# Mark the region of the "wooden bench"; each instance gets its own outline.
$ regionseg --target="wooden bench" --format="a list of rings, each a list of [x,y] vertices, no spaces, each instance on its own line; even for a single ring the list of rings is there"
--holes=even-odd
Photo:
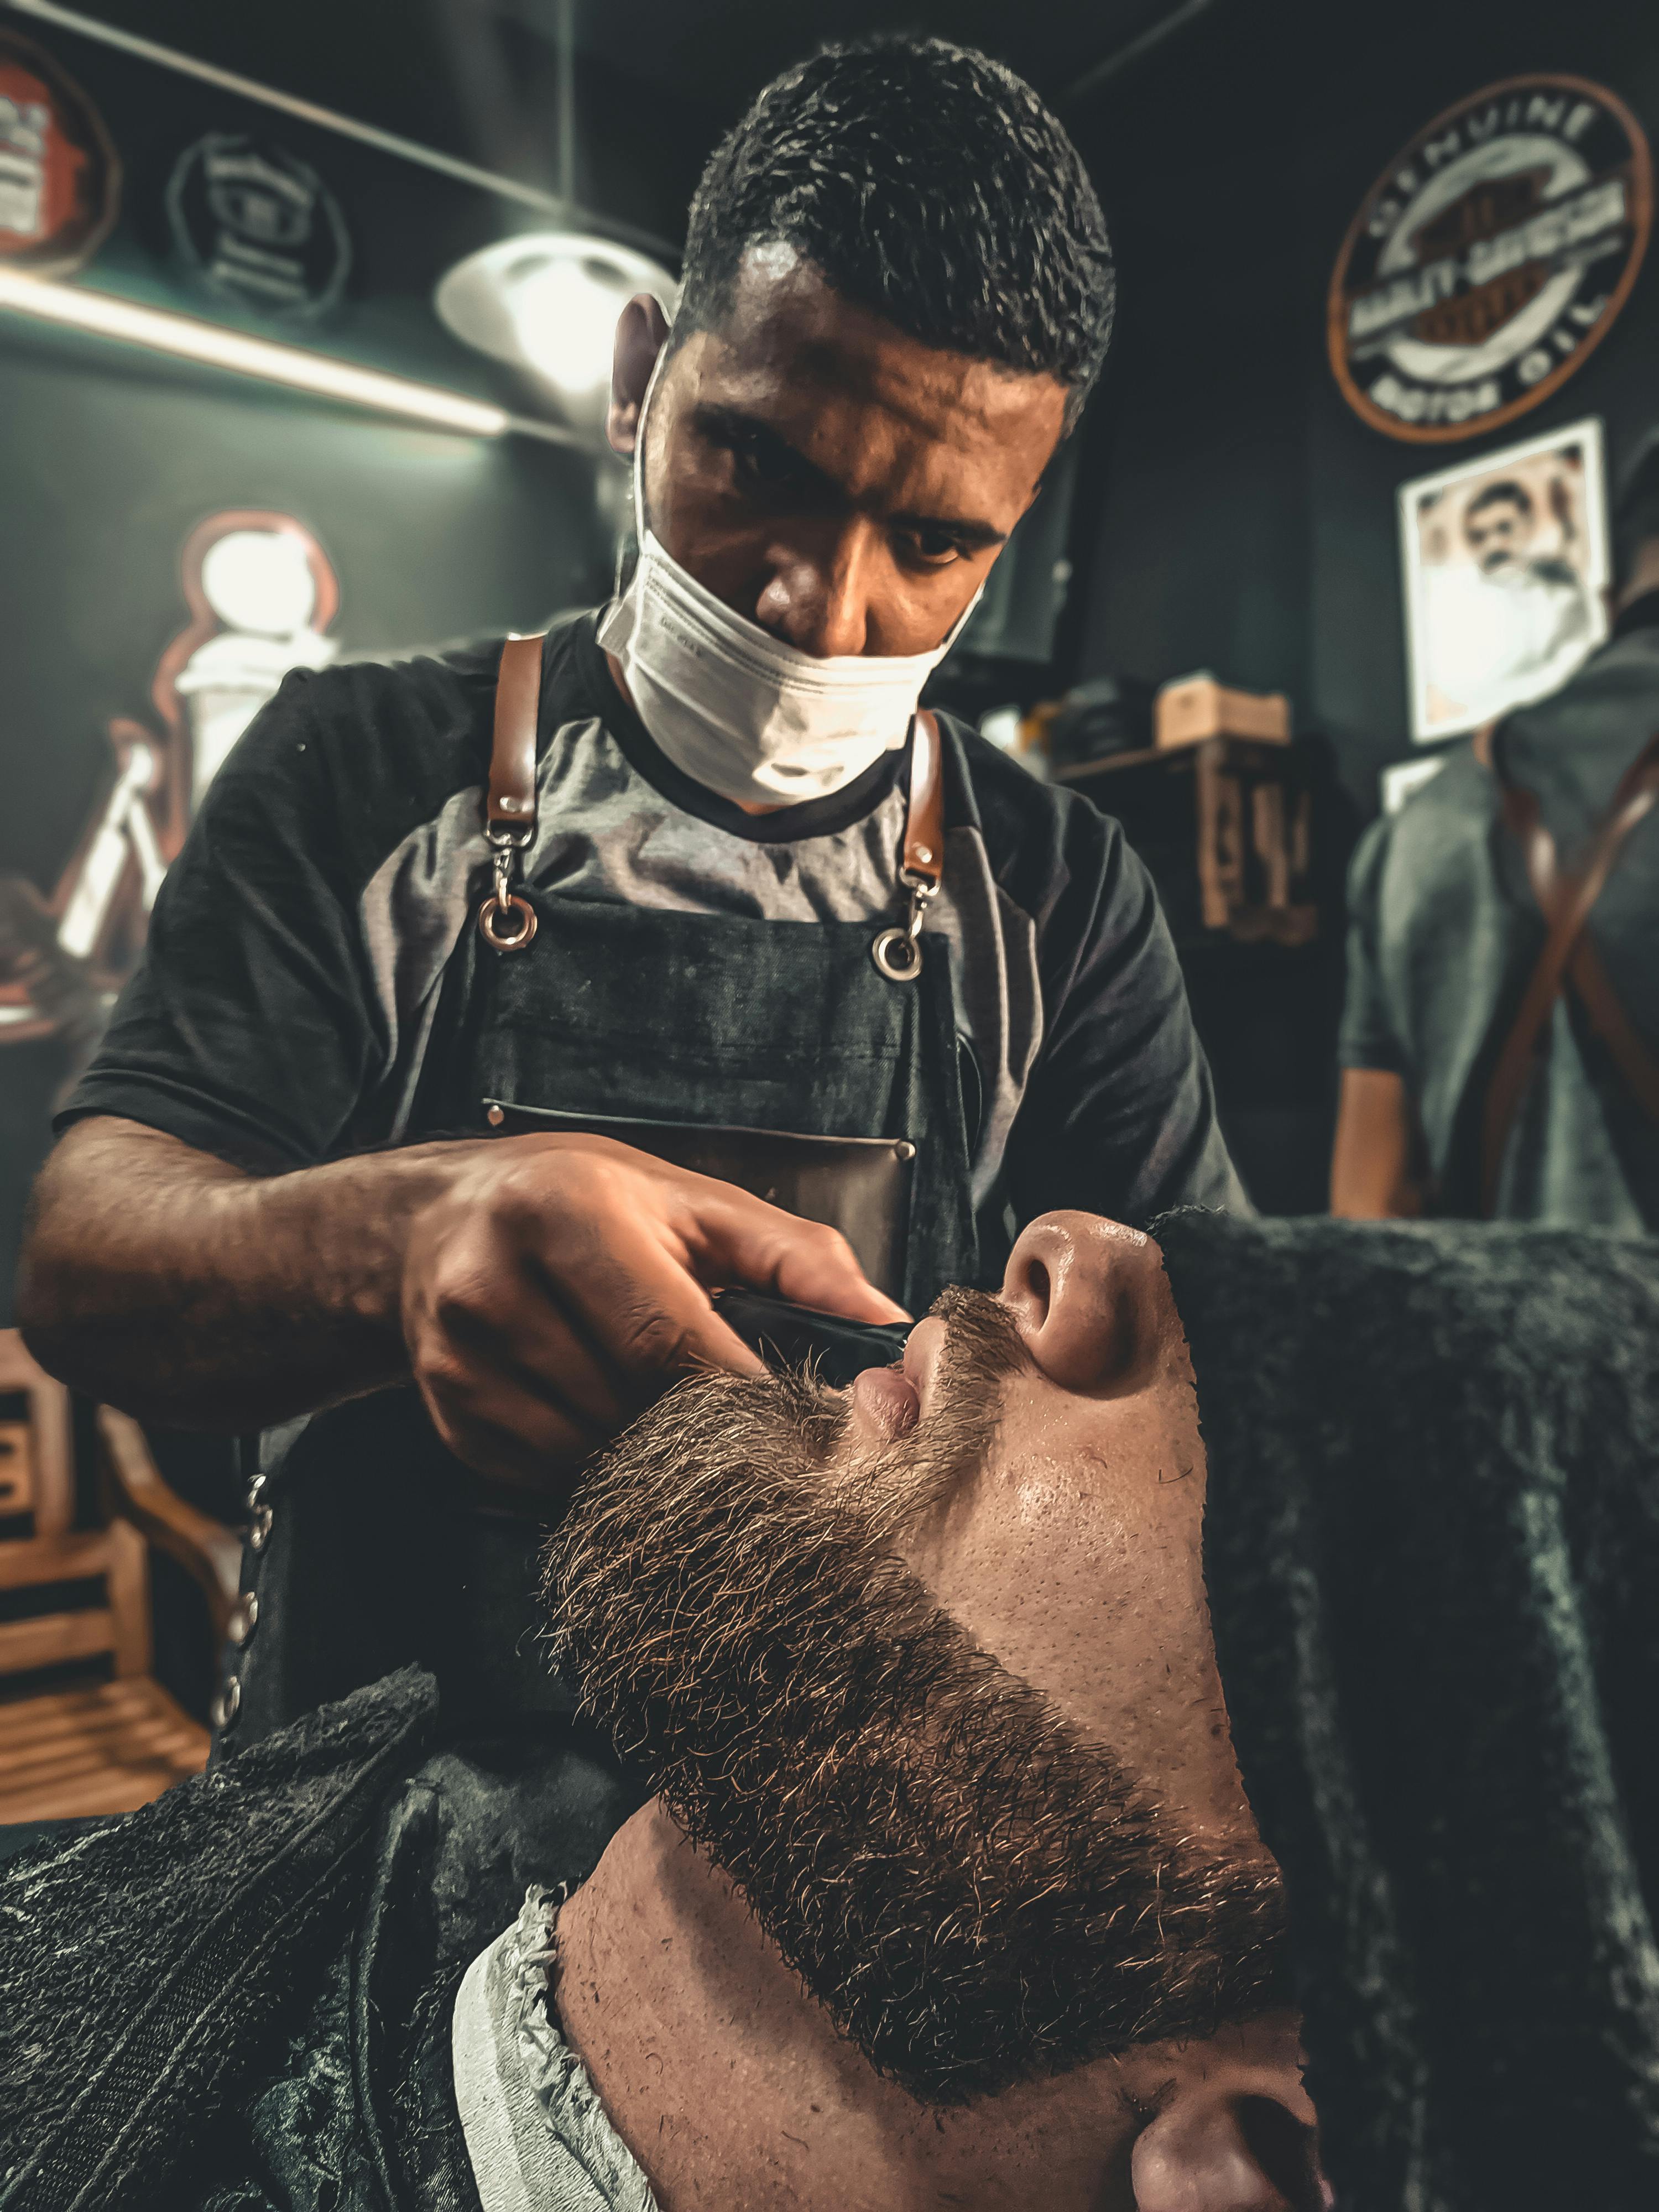
[[[216,1639],[234,1629],[239,1600],[240,1545],[236,1534],[191,1507],[161,1480],[138,1425],[107,1407],[97,1409],[98,1526],[77,1528],[70,1394],[32,1360],[16,1332],[0,1332],[0,1594],[27,1593],[24,1604],[7,1603],[0,1624],[0,1826],[131,1810],[205,1765],[209,1735],[151,1676],[149,1547],[164,1549],[192,1575],[205,1592]]]

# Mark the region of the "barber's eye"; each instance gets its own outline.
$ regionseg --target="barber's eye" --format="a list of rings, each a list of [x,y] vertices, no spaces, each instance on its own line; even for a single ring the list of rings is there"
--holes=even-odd
[[[731,441],[735,474],[740,484],[775,491],[799,483],[801,472],[796,459],[785,447],[762,435],[738,434]]]
[[[943,567],[963,557],[963,549],[959,541],[940,532],[921,530],[908,533],[908,542],[916,559],[923,565],[930,567]]]

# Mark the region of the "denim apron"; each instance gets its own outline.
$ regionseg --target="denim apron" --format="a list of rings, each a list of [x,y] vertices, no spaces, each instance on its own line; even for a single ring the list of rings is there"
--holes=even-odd
[[[522,640],[504,653],[489,813],[496,877],[447,980],[461,1010],[454,1045],[423,1081],[411,1141],[441,1132],[511,1134],[531,1128],[609,1129],[624,1141],[715,1174],[846,1232],[872,1278],[919,1315],[948,1282],[975,1279],[976,1252],[956,1016],[946,944],[921,926],[940,866],[939,736],[930,715],[917,717],[907,842],[896,858],[895,909],[909,890],[909,922],[792,923],[667,911],[562,896],[514,879],[515,855],[533,836],[540,641]],[[534,1594],[544,1522],[479,1506],[477,1481],[441,1445],[413,1388],[381,1392],[310,1417],[252,1479],[244,1604],[216,1714],[222,1740],[240,1744],[412,1661],[435,1675],[445,1707],[467,1724],[569,1708],[539,1649]]]

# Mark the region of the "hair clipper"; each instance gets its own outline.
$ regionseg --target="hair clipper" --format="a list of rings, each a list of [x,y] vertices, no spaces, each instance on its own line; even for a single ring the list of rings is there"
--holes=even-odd
[[[833,1387],[844,1387],[868,1368],[891,1365],[901,1359],[914,1323],[866,1324],[743,1289],[728,1289],[714,1293],[712,1302],[720,1318],[772,1368],[811,1366],[823,1381]]]

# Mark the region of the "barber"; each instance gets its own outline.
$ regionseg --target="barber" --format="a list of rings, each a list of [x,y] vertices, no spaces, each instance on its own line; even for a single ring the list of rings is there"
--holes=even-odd
[[[518,1709],[558,1697],[527,1638],[535,1535],[504,1504],[555,1511],[562,1482],[663,1381],[690,1363],[754,1364],[708,1303],[731,1280],[872,1322],[923,1309],[945,1281],[994,1278],[1021,1221],[1059,1204],[1139,1221],[1173,1204],[1241,1204],[1164,921],[1116,825],[916,704],[1079,410],[1106,350],[1114,285],[1102,213],[1070,141],[1028,88],[996,64],[940,42],[898,38],[824,52],[778,80],[712,159],[691,212],[682,302],[672,335],[649,297],[622,315],[608,434],[634,465],[637,551],[630,578],[607,609],[503,649],[291,675],[218,776],[157,905],[150,941],[40,1183],[21,1298],[29,1342],[58,1374],[158,1424],[251,1431],[308,1416],[253,1480],[247,1635],[221,1705],[244,1739],[412,1657],[435,1669],[448,1695]]]

